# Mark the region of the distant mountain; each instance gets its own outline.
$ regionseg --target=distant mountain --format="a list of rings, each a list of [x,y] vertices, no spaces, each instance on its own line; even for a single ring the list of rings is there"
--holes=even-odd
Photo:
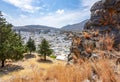
[[[79,23],[71,25],[68,25],[61,28],[62,30],[69,31],[78,32],[83,30],[85,24],[88,20],[89,19],[85,20]]]
[[[41,30],[46,31],[54,30],[55,31],[59,31],[57,30],[62,31],[68,31],[79,32],[83,30],[85,23],[89,20],[85,20],[81,22],[76,24],[70,25],[65,26],[60,29],[53,27],[46,26],[40,25],[31,25],[19,26],[15,26],[14,25],[13,30],[19,31],[18,30],[22,31],[33,32],[40,32]]]
[[[24,26],[14,26],[13,29],[14,30],[27,31],[31,31],[38,32],[42,30],[46,31],[49,30],[59,30],[59,29],[52,27],[40,25],[28,25]]]

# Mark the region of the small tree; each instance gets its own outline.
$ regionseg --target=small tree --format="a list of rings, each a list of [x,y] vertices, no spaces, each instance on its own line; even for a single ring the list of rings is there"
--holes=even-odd
[[[45,39],[44,38],[39,46],[39,50],[38,51],[43,57],[44,55],[44,59],[46,62],[46,56],[48,56],[52,54],[52,49],[50,49],[50,46],[47,40]]]
[[[6,20],[3,16],[1,12],[0,13],[0,58],[1,64],[2,66],[0,67],[4,67],[5,61],[6,59],[17,60],[18,60],[23,58],[24,49],[24,45],[23,47],[22,41],[18,34],[17,34],[13,31],[12,30],[12,25],[6,22]]]
[[[36,48],[34,40],[30,39],[32,38],[30,37],[27,43],[27,47],[30,52],[31,55],[31,52],[36,50]]]

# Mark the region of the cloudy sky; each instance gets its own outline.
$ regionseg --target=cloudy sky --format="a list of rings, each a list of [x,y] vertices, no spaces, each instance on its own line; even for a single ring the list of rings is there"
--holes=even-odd
[[[97,0],[0,0],[0,11],[4,12],[3,13],[3,14],[9,23],[11,23],[16,26],[31,25],[31,24],[38,25],[43,25],[55,27],[59,28],[65,25],[71,24],[78,23],[86,19],[89,19],[90,15],[90,8]]]

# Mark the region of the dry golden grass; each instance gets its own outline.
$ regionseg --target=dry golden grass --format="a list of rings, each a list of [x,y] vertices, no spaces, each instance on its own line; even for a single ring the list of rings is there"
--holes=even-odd
[[[30,72],[29,75],[23,76],[25,75],[21,76],[18,76],[11,80],[10,82],[39,82],[44,74],[42,70],[41,72],[39,68],[39,71],[38,68],[34,68],[31,70],[34,70]]]
[[[94,49],[94,45],[92,44],[88,44],[84,45],[84,48],[87,53],[92,53]]]
[[[4,75],[0,76],[0,81],[1,82],[1,80],[6,81],[4,82],[8,82],[9,80],[14,78],[15,79],[20,81],[14,81],[15,82],[22,82],[21,79],[21,78],[24,79],[25,78],[26,79],[25,77],[29,77],[27,79],[32,78],[34,78],[36,76],[41,76],[38,74],[42,74],[42,72],[43,72],[49,68],[50,67],[54,65],[56,63],[51,64],[53,63],[49,64],[51,63],[45,63],[39,62],[37,61],[41,58],[37,56],[39,55],[35,54],[36,57],[35,58],[31,58],[26,60],[26,59],[22,61],[15,62],[11,62],[12,65],[15,65],[23,67],[23,69],[18,71],[14,71]],[[31,81],[27,81],[25,82],[29,82]],[[9,81],[11,82],[13,82],[13,81]],[[50,59],[49,57],[48,59]],[[1,75],[1,71],[0,73]],[[31,82],[33,82],[32,80]],[[52,59],[51,60],[52,62]]]
[[[95,30],[97,31],[94,31],[94,36],[98,36],[99,34],[99,30]]]
[[[103,44],[100,46],[100,47],[101,50],[105,50],[103,49],[108,50],[109,50],[109,51],[113,49],[114,41],[114,37],[107,34],[105,36],[101,37],[100,36],[99,43]]]
[[[81,39],[78,37],[74,37],[73,40],[72,44],[73,43],[75,45],[80,45],[81,43]]]
[[[111,68],[110,60],[104,59],[100,59],[102,60],[98,60],[96,63],[95,61],[93,67],[98,75],[99,79],[101,79],[102,82],[117,82],[116,76],[112,67]]]
[[[58,82],[80,82],[85,80],[89,78],[87,77],[90,77],[91,71],[91,65],[90,64],[86,62],[87,63],[80,65],[82,66],[78,65],[73,65],[67,66],[61,65],[57,65],[49,69],[46,74],[44,78],[44,82],[45,81],[52,79],[53,81],[54,82],[56,80]]]
[[[30,79],[30,77],[31,76],[27,76],[29,77],[28,79],[26,78],[21,78],[18,76],[19,77],[15,79],[11,82],[82,82],[88,80],[91,82],[118,82],[120,81],[119,74],[117,74],[113,71],[115,70],[114,67],[114,62],[110,61],[112,60],[106,59],[97,59],[99,60],[91,61],[88,60],[82,63],[83,64],[67,65],[67,66],[62,64],[58,64],[53,66],[54,67],[51,67],[47,70],[43,72],[37,71],[40,69],[34,68],[32,73],[30,75],[32,75]]]
[[[114,37],[109,37],[111,36],[107,35],[106,34],[105,39],[104,45],[105,44],[107,50],[112,50],[113,48],[114,41]]]
[[[115,61],[108,59],[99,59],[91,61],[92,60],[88,60],[82,61],[84,60],[79,59],[77,64],[73,65],[65,65],[65,62],[59,61],[59,62],[55,64],[39,63],[36,60],[38,59],[34,58],[32,59],[27,60],[29,61],[24,61],[23,64],[26,65],[25,70],[24,70],[11,74],[12,76],[12,78],[4,81],[7,82],[86,82],[84,81],[89,80],[91,82],[120,82],[120,77],[119,79],[120,73],[120,65],[116,66],[115,63]],[[30,68],[28,67],[29,65],[30,67]],[[116,67],[118,68],[115,68]],[[119,70],[116,70],[117,69]]]
[[[89,33],[85,32],[83,32],[83,34],[84,38],[88,39],[92,37],[91,36]]]

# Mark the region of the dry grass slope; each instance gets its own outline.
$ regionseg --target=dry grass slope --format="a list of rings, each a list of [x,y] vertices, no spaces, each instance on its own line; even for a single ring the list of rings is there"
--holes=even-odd
[[[120,73],[119,74],[120,70],[120,69],[119,66],[115,67],[115,62],[108,59],[98,59],[100,60],[90,61],[86,61],[81,64],[72,65],[68,65],[58,64],[51,67],[47,70],[43,72],[41,71],[37,71],[40,69],[38,68],[34,68],[32,73],[29,75],[32,75],[30,79],[30,76],[23,78],[22,78],[18,76],[19,77],[14,79],[10,82],[85,82],[89,80],[91,82],[120,82],[120,77],[119,79]],[[117,69],[119,69],[116,73],[115,70]]]

